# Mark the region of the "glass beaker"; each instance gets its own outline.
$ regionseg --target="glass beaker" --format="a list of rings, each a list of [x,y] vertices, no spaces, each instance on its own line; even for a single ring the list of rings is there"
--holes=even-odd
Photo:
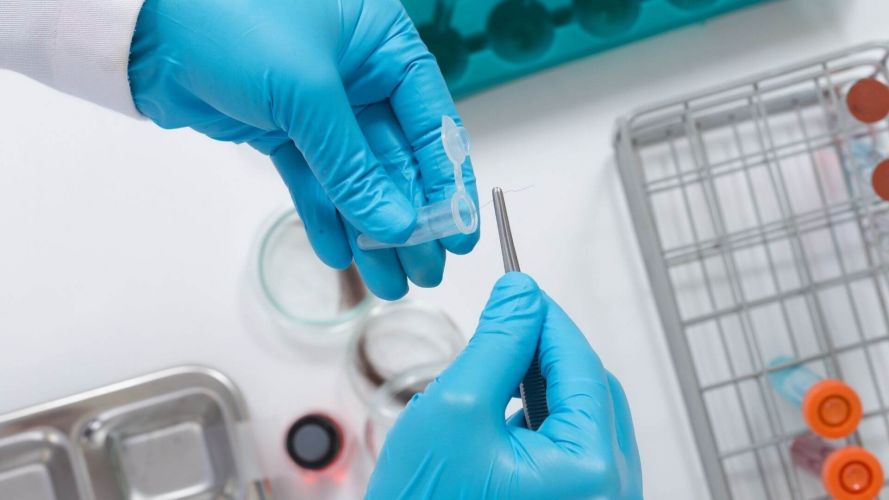
[[[350,342],[348,370],[353,387],[361,400],[367,404],[381,386],[416,367],[429,365],[446,366],[456,357],[465,343],[464,337],[449,316],[436,307],[420,302],[406,300],[397,302],[378,304],[365,318]]]
[[[320,260],[312,248],[301,221],[293,208],[288,208],[277,214],[264,228],[254,253],[252,274],[259,301],[264,310],[288,339],[303,342],[326,344],[345,340],[369,309],[374,300],[361,279],[356,268],[352,266],[345,270],[337,270],[329,267]]]

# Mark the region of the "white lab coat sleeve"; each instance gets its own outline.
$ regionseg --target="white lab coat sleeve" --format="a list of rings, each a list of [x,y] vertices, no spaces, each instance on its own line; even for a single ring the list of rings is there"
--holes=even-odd
[[[137,19],[143,0],[0,0],[0,67],[21,73],[68,94],[74,95],[134,117],[140,116],[133,102],[127,73],[130,47]]]

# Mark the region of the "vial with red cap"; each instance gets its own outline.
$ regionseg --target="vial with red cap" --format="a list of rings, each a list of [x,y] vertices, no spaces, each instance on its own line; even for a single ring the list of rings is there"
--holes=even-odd
[[[885,120],[889,115],[889,85],[876,78],[865,78],[854,83],[846,93],[846,105],[849,115],[859,122],[868,125],[872,125]],[[866,168],[872,171],[870,181],[875,193],[884,200],[889,200],[889,159],[870,161]]]
[[[846,95],[846,103],[849,113],[857,120],[866,124],[873,124],[886,119],[889,114],[889,86],[874,77],[859,80],[851,86]]]

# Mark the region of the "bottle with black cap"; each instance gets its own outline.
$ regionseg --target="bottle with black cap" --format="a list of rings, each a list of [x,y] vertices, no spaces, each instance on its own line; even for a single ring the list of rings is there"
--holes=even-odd
[[[290,428],[286,437],[285,447],[288,454],[295,464],[304,469],[317,472],[329,470],[344,456],[345,440],[341,426],[329,416],[319,413],[312,413],[299,418]]]

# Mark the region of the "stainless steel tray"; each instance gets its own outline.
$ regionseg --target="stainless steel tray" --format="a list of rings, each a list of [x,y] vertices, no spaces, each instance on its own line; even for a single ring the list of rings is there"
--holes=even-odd
[[[122,382],[99,389],[0,416],[0,499],[31,500],[181,500],[241,499],[256,500],[265,498],[262,483],[253,479],[250,447],[242,432],[249,415],[233,382],[214,370],[190,366],[171,369]]]

